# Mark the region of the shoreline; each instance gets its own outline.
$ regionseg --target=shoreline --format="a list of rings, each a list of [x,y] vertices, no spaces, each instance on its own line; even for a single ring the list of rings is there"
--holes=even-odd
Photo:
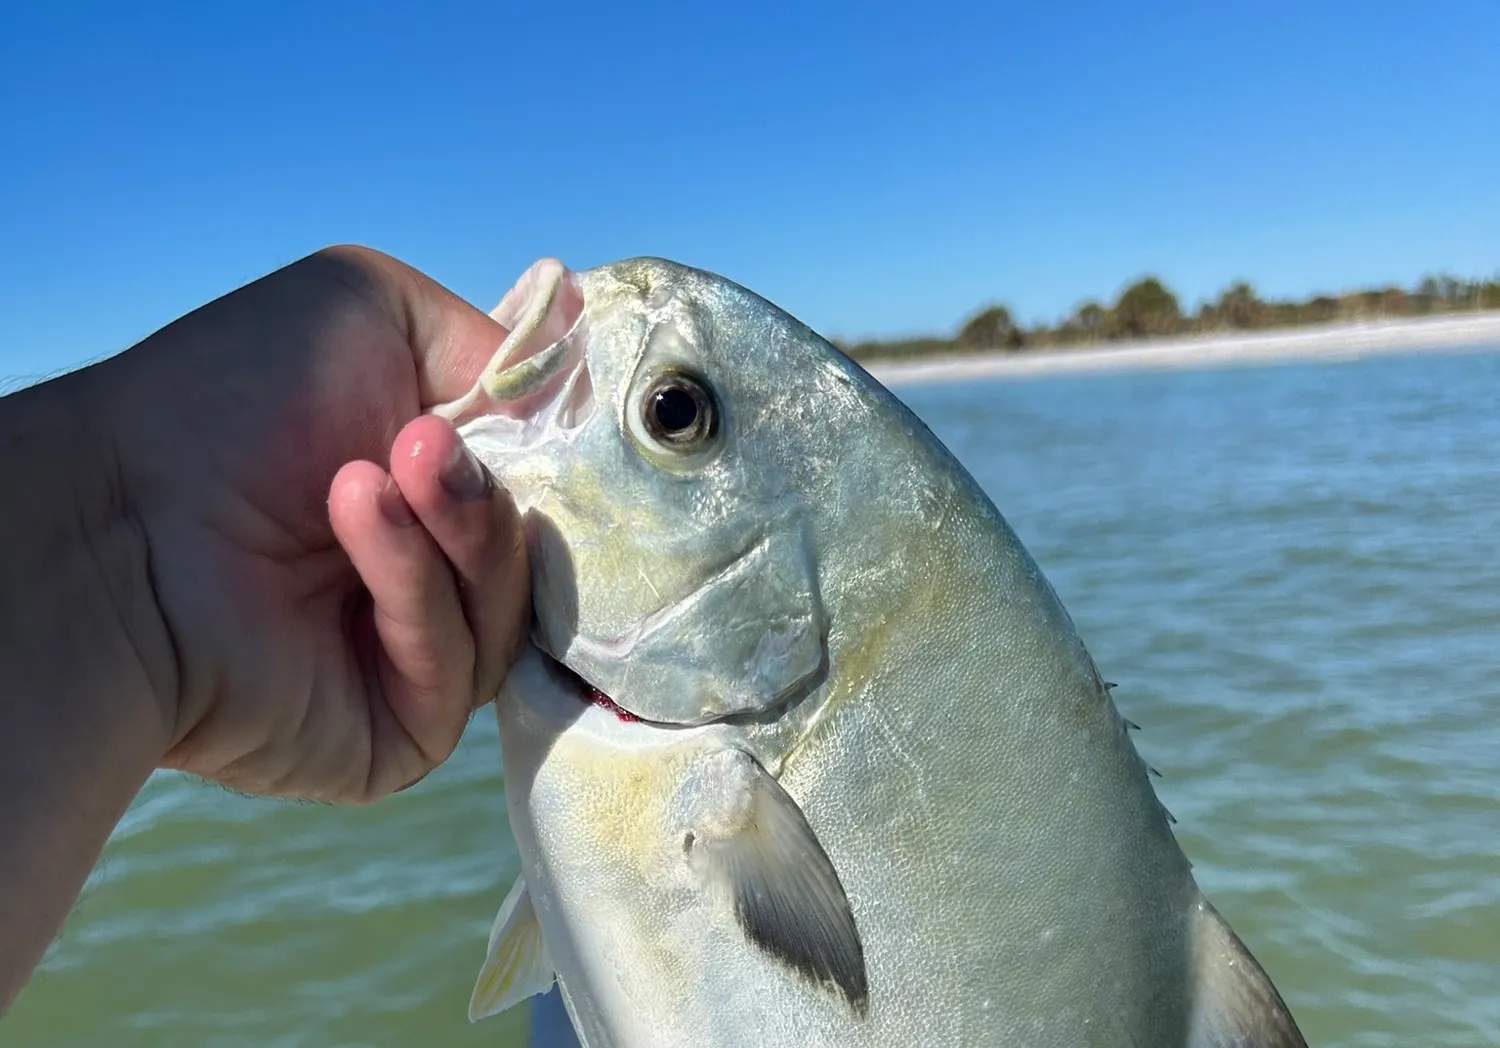
[[[991,351],[897,360],[874,360],[860,365],[886,386],[916,385],[989,377],[1017,377],[1143,369],[1184,369],[1311,361],[1346,362],[1370,356],[1405,353],[1456,352],[1493,345],[1500,349],[1500,309],[1470,313],[1276,329],[1237,334],[1210,334],[1114,343],[1104,347],[1011,352]]]

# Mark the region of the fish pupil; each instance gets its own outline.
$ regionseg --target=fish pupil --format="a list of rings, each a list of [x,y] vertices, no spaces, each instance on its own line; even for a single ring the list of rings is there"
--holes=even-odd
[[[698,417],[698,406],[695,398],[687,391],[678,387],[670,387],[657,392],[653,404],[653,411],[656,421],[663,431],[670,434],[680,433],[694,425]]]

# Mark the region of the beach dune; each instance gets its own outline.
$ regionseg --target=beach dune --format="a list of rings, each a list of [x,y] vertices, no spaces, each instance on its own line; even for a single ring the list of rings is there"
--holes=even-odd
[[[1500,344],[1500,310],[1278,329],[1232,334],[1220,334],[1112,343],[1108,346],[1028,352],[982,352],[863,363],[868,372],[889,387],[993,376],[1002,377],[1129,369],[1174,368],[1244,365],[1301,360],[1347,360],[1380,354],[1443,351],[1454,352]]]

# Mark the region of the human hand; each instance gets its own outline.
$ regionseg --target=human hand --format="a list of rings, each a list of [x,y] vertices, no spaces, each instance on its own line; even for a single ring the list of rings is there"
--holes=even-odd
[[[452,752],[473,709],[492,698],[522,643],[529,618],[525,544],[513,503],[463,448],[450,424],[421,412],[464,393],[506,334],[500,326],[417,272],[372,251],[343,248],[318,253],[203,307],[84,375],[77,410],[112,457],[114,497],[144,556],[151,593],[122,607],[126,628],[159,700],[169,745],[160,762],[247,792],[356,803],[369,801],[418,781]]]

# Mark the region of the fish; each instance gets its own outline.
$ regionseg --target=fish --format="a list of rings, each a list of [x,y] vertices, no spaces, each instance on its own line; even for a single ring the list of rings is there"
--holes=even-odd
[[[993,502],[946,447],[896,396],[806,324],[729,278],[659,258],[629,259],[576,271],[549,257],[530,267],[491,314],[510,332],[465,397],[436,408],[515,500],[525,525],[534,603],[531,637],[495,699],[508,817],[522,867],[494,922],[469,1009],[474,1021],[556,992],[583,1048],[971,1045],[1306,1048],[1302,1033],[1266,972],[1200,890],[1124,718],[1058,595]]]

